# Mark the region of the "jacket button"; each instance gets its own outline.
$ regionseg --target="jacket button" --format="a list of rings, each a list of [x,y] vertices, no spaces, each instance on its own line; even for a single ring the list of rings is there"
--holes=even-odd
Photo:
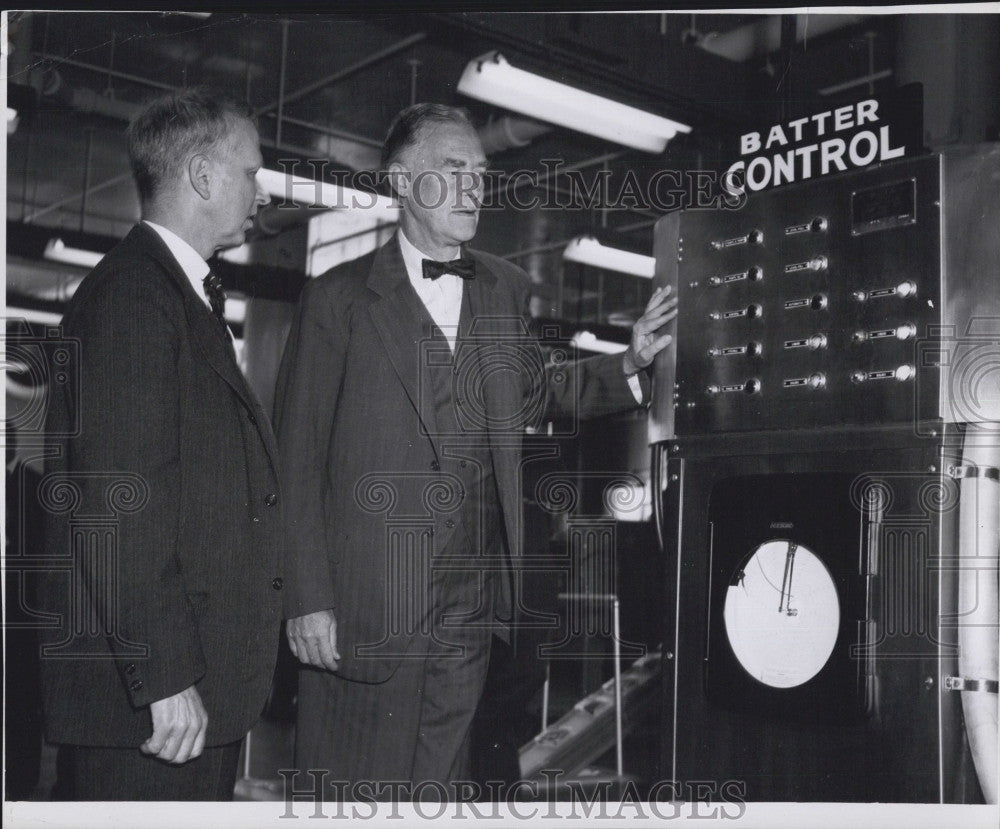
[[[128,663],[125,667],[125,672],[129,675],[135,674],[136,669],[136,665],[133,663]]]
[[[439,462],[436,460],[431,462],[430,466],[433,471],[438,471],[440,470],[440,466]]]
[[[283,586],[283,579],[280,577],[276,577],[272,579],[271,584],[274,590],[281,590]]]
[[[445,526],[450,529],[455,527],[455,523],[453,519],[449,519],[445,521]]]
[[[131,682],[129,687],[133,692],[137,692],[141,690],[144,686],[143,680],[136,679]]]
[[[249,414],[248,417],[249,423],[254,426],[258,425],[257,424],[257,420],[253,414]]]
[[[270,493],[265,496],[264,500],[265,506],[271,507],[275,505],[278,500],[278,496],[274,493]]]

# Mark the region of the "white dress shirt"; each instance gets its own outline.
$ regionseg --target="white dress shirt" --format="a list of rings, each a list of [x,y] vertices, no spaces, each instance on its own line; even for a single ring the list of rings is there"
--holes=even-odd
[[[210,268],[206,261],[186,242],[167,228],[147,220],[142,221],[156,232],[164,242],[174,257],[192,286],[195,292],[204,302],[211,311],[211,306],[203,287],[203,279],[209,273]]]
[[[422,260],[427,257],[408,240],[400,229],[398,235],[401,252],[410,282],[435,323],[444,334],[454,354],[462,303],[463,279],[457,275],[446,273],[434,280],[423,278]],[[641,405],[643,401],[641,385],[636,375],[631,375],[626,380],[637,403]]]
[[[446,273],[434,280],[423,278],[422,260],[429,257],[418,249],[408,240],[403,232],[399,229],[398,236],[403,259],[411,285],[426,308],[432,319],[445,336],[453,353],[455,349],[462,304],[464,279],[454,274]]]

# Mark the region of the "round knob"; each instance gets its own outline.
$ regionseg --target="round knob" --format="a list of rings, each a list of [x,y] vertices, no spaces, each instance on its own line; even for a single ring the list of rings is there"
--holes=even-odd
[[[747,272],[748,277],[749,281],[760,281],[763,277],[763,270],[760,266],[754,265],[749,268]]]
[[[722,280],[719,276],[714,276],[709,279],[709,283],[712,285],[717,285],[721,284]]]
[[[721,314],[717,311],[713,311],[709,313],[709,315],[710,319],[715,320],[717,320],[721,318]]]
[[[818,372],[811,375],[809,379],[809,385],[815,389],[820,389],[825,387],[826,383],[826,378],[824,374]]]
[[[855,343],[860,343],[864,342],[869,338],[866,332],[862,330],[858,330],[853,333],[852,338]]]
[[[759,356],[762,352],[762,347],[761,343],[754,341],[750,341],[747,346],[747,353],[752,356]]]
[[[854,299],[859,302],[864,302],[868,297],[867,292],[863,290],[857,290],[852,293]]]
[[[747,317],[751,319],[757,318],[761,317],[762,313],[762,307],[758,304],[750,304],[747,308]]]
[[[758,229],[754,229],[749,233],[747,237],[749,243],[754,244],[761,244],[763,241],[763,233]]]
[[[721,352],[719,348],[715,347],[710,347],[707,352],[709,356],[713,357],[718,356]]]
[[[807,343],[812,350],[817,350],[821,348],[825,348],[827,344],[827,338],[825,334],[820,333],[810,336]]]
[[[822,232],[826,231],[828,224],[826,217],[815,217],[810,223],[809,228],[811,232]]]
[[[913,282],[908,280],[901,283],[897,286],[896,291],[897,295],[904,298],[915,294],[917,289],[916,284]]]
[[[756,378],[752,378],[747,380],[743,388],[744,392],[748,394],[753,394],[759,392],[761,385],[760,381]]]
[[[822,310],[826,308],[828,303],[828,300],[826,296],[822,294],[815,294],[810,301],[810,307],[814,310]]]
[[[708,386],[706,390],[708,394],[714,395],[720,393],[720,387],[715,384]]]
[[[828,265],[828,260],[826,256],[822,255],[815,256],[809,262],[809,269],[816,271],[825,270]]]
[[[867,378],[865,372],[859,370],[852,372],[851,377],[851,381],[856,384],[864,382]]]
[[[898,367],[895,371],[894,375],[896,380],[901,381],[905,381],[911,379],[915,374],[914,366],[905,364]]]
[[[906,323],[896,328],[896,337],[900,340],[906,340],[916,336],[916,326],[911,323]]]

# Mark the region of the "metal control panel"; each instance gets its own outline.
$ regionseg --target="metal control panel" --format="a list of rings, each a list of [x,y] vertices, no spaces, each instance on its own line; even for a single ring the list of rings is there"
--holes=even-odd
[[[995,192],[1000,184],[1000,152],[994,144],[950,158],[931,155],[751,195],[741,209],[684,212],[666,217],[657,227],[657,282],[675,285],[679,298],[675,366],[658,366],[658,379],[672,379],[671,387],[658,386],[654,415],[672,423],[676,435],[917,423],[934,419],[969,420],[1000,412],[1000,393],[994,402],[982,398],[985,388],[956,387],[956,360],[971,351],[978,353],[980,377],[984,376],[982,336],[1000,343],[1000,272],[988,265],[998,254],[997,229],[981,225],[984,214],[1000,220]],[[963,407],[978,410],[973,418],[957,410]],[[1000,345],[994,362],[1000,377]],[[981,232],[969,232],[970,220]]]

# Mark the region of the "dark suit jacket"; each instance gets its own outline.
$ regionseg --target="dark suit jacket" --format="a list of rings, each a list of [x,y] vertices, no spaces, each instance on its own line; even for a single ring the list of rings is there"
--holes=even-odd
[[[374,253],[338,267],[305,286],[277,380],[276,423],[282,453],[289,560],[285,615],[292,617],[332,607],[337,615],[341,676],[371,682],[390,677],[412,635],[389,618],[390,568],[387,534],[391,524],[415,519],[433,521],[433,547],[443,550],[455,529],[446,505],[435,503],[433,487],[449,438],[437,433],[426,385],[426,313],[409,283],[396,237]],[[509,555],[518,556],[521,513],[521,439],[525,425],[561,415],[597,416],[637,405],[623,374],[621,356],[600,357],[546,371],[537,345],[526,329],[530,281],[522,270],[497,256],[470,250],[477,263],[477,278],[465,284],[475,321],[471,336],[462,340],[459,349],[471,342],[484,343],[481,359],[487,373],[457,386],[488,417],[490,443]],[[385,659],[361,654],[356,648],[382,642]]]
[[[207,745],[218,745],[242,738],[261,713],[272,679],[280,623],[282,544],[275,441],[269,422],[236,365],[226,336],[154,230],[140,224],[83,280],[63,320],[65,339],[79,343],[78,356],[51,371],[65,370],[69,382],[51,384],[46,430],[54,452],[41,486],[42,501],[51,512],[46,535],[46,554],[54,559],[44,587],[45,607],[57,614],[58,626],[45,632],[42,674],[47,733],[51,741],[96,746],[137,746],[152,733],[148,704],[196,685],[209,715]]]

